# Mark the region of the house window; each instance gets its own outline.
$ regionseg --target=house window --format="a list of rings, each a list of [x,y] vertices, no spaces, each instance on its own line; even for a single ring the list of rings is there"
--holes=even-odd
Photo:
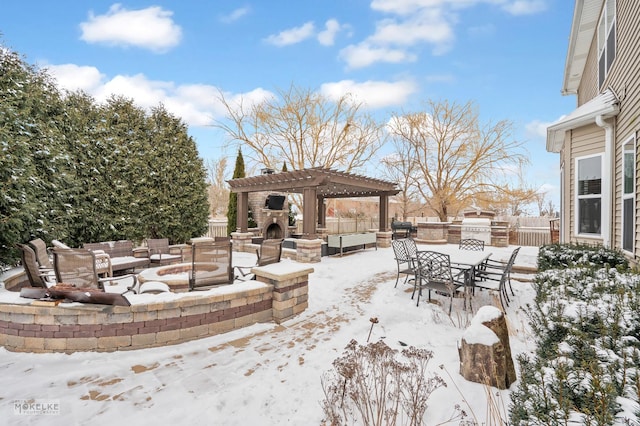
[[[635,170],[636,166],[635,155],[635,139],[632,138],[624,144],[623,151],[623,176],[622,213],[622,248],[626,251],[633,252],[634,248],[635,232]]]
[[[615,58],[616,52],[616,9],[615,0],[606,0],[598,25],[598,52],[599,58],[598,62],[599,68],[599,87],[602,87],[604,81]]]
[[[586,157],[577,159],[577,220],[578,234],[600,235],[602,218],[602,155]]]

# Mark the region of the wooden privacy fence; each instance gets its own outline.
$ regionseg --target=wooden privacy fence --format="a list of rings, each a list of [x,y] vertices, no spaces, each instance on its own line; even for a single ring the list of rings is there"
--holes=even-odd
[[[551,243],[551,231],[549,227],[511,227],[509,244],[521,246],[539,246]],[[350,218],[328,218],[326,223],[327,233],[331,235],[364,232],[369,230],[378,228],[378,221],[371,218],[358,219]],[[222,237],[227,236],[227,226],[226,221],[217,220],[209,222],[208,232],[203,236],[210,237]],[[302,232],[302,220],[296,222],[297,232]]]
[[[518,228],[513,228],[510,232],[510,244],[521,246],[539,246],[551,243],[551,235],[550,228],[536,227],[522,227]]]
[[[227,221],[215,220],[210,220],[208,225],[208,229],[204,237],[208,237],[212,238],[217,237],[227,237]]]

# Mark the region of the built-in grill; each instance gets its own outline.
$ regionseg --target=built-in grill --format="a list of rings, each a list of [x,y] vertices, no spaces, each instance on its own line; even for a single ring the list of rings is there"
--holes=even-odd
[[[461,238],[464,239],[472,238],[484,241],[486,245],[491,245],[491,220],[488,218],[476,218],[466,217],[462,220],[461,229]]]

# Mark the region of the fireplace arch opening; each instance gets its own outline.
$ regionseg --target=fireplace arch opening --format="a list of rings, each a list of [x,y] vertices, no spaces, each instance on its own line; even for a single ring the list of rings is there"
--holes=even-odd
[[[279,224],[277,223],[271,223],[266,229],[263,234],[266,239],[280,239],[284,238],[284,234],[283,230]]]

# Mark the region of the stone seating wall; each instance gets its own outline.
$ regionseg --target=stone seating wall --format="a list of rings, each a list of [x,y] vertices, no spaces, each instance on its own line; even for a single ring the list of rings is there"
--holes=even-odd
[[[86,304],[66,306],[38,306],[23,304],[0,303],[0,345],[11,351],[28,352],[44,352],[109,351],[140,349],[176,344],[211,336],[258,323],[271,322],[280,323],[293,317],[306,309],[308,293],[308,276],[314,269],[295,265],[283,272],[282,267],[277,270],[272,269],[281,265],[269,265],[252,269],[258,279],[248,284],[231,285],[219,294],[203,294],[152,303],[136,304],[127,307]]]

